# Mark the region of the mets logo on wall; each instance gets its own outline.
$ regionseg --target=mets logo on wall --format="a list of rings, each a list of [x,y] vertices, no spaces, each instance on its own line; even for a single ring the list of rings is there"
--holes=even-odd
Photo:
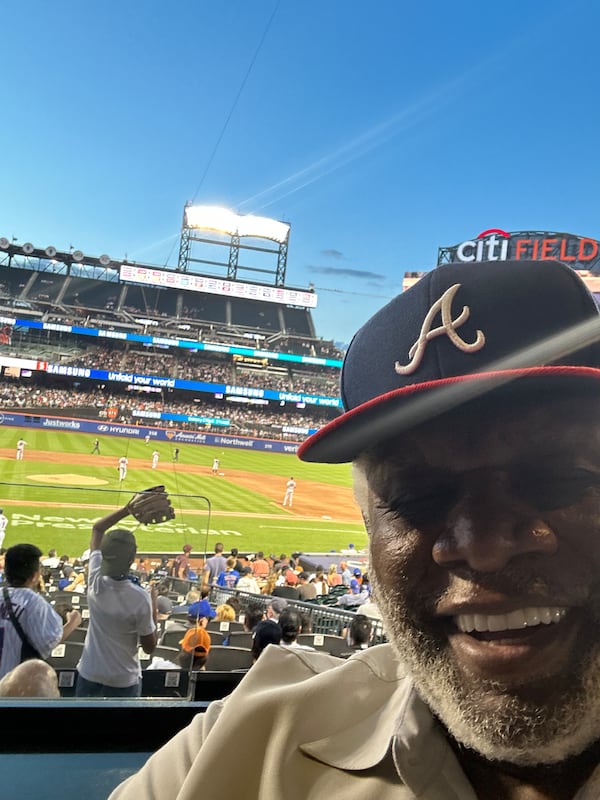
[[[169,439],[169,440],[173,439],[175,434],[171,431],[166,431],[165,434],[167,439]]]

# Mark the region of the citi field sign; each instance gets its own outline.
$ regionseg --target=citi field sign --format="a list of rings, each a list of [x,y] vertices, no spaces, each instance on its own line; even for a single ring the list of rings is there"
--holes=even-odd
[[[450,247],[439,248],[438,263],[499,261],[508,260],[557,260],[567,264],[578,270],[595,271],[595,267],[600,267],[599,244],[597,240],[572,234],[541,231],[508,232],[498,228],[493,228],[484,231],[474,238]]]

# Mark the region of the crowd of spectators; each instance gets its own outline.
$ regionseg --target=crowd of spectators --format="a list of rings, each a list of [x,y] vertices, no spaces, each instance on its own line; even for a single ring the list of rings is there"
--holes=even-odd
[[[35,410],[44,409],[50,414],[56,410],[72,410],[74,415],[94,419],[109,419],[126,424],[142,425],[146,427],[178,428],[222,433],[226,430],[233,434],[265,438],[301,439],[303,430],[315,429],[323,425],[330,417],[331,411],[298,411],[272,410],[267,406],[209,402],[187,402],[183,400],[170,399],[169,395],[140,395],[124,392],[118,393],[99,388],[69,388],[43,387],[0,378],[0,406],[4,409]],[[160,419],[140,415],[164,413],[228,420],[228,426],[206,423],[185,422]]]

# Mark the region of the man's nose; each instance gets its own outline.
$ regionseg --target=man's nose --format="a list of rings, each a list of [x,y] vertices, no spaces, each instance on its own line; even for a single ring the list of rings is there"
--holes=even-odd
[[[433,543],[432,556],[437,565],[448,567],[466,563],[473,571],[492,572],[504,569],[510,561],[521,556],[534,554],[551,555],[557,551],[558,541],[555,532],[546,520],[542,519],[538,511],[523,504],[516,496],[505,473],[501,471],[484,471],[470,476],[466,479],[459,499],[448,513],[443,530]]]

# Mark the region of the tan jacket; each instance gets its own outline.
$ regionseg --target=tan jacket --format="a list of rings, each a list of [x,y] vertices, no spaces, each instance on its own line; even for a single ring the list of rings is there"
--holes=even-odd
[[[388,644],[361,651],[346,661],[320,653],[269,645],[230,697],[214,703],[152,757],[140,771],[115,789],[109,800],[216,800],[236,798],[251,800],[405,800],[477,800],[442,731],[412,687]],[[599,796],[597,782],[580,793],[576,800],[596,800]]]

